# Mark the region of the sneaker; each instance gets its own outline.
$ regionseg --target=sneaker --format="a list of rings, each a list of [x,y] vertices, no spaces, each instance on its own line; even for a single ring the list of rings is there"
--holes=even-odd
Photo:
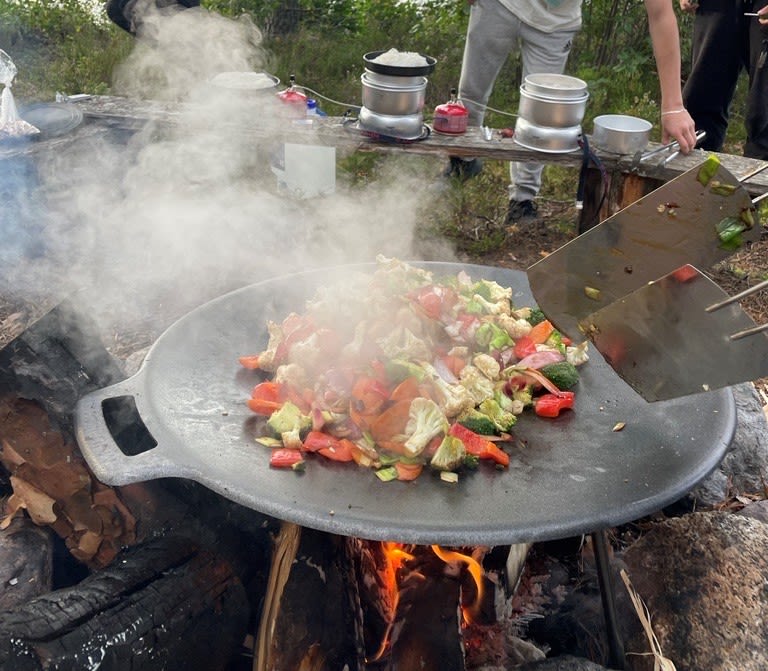
[[[459,157],[451,156],[449,164],[443,173],[444,177],[451,178],[455,178],[463,182],[480,174],[483,169],[483,164],[481,160],[476,158],[472,159],[463,159]]]
[[[524,200],[522,201],[510,200],[507,216],[507,224],[511,224],[521,222],[525,220],[531,220],[536,218],[538,210],[537,205],[533,200]]]

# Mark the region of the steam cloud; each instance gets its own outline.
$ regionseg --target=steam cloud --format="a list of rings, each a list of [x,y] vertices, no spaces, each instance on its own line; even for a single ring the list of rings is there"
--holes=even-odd
[[[150,321],[153,314],[176,317],[225,291],[266,278],[327,265],[372,261],[378,253],[413,260],[414,227],[418,209],[429,199],[437,199],[410,169],[408,162],[392,157],[379,181],[360,192],[338,185],[334,194],[305,200],[280,193],[268,165],[283,141],[293,142],[290,123],[279,117],[278,101],[270,94],[247,98],[214,88],[209,80],[220,71],[270,71],[270,55],[263,49],[260,31],[248,20],[231,20],[198,8],[170,14],[146,11],[132,54],[115,71],[114,86],[118,94],[144,99],[181,101],[185,110],[171,127],[150,125],[135,133],[116,131],[106,140],[103,133],[49,150],[45,162],[14,158],[0,176],[3,210],[0,231],[0,254],[8,290],[50,297],[79,294],[91,316],[111,324],[121,313]],[[448,261],[452,256],[447,248],[437,247],[433,257]],[[321,84],[306,83],[323,93]],[[247,132],[256,125],[260,133]]]

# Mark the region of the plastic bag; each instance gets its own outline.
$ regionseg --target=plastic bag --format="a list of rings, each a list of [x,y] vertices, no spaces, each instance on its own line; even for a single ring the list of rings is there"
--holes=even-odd
[[[22,137],[36,134],[40,131],[32,125],[20,118],[11,90],[11,86],[17,72],[17,68],[7,53],[0,48],[0,84],[4,85],[0,98],[0,140],[9,137]]]

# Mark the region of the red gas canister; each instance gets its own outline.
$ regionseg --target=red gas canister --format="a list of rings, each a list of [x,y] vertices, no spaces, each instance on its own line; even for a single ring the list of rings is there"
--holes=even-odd
[[[451,89],[451,99],[446,103],[437,106],[434,111],[433,128],[436,132],[448,134],[463,134],[467,129],[469,112],[460,100],[456,96],[456,89]]]
[[[289,81],[289,87],[277,94],[278,98],[284,105],[285,116],[298,119],[306,117],[307,101],[307,96],[296,88],[294,75],[291,75]]]

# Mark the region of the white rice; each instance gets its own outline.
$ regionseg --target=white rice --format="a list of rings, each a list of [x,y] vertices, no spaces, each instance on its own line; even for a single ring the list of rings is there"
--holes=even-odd
[[[416,52],[401,52],[393,48],[391,48],[370,61],[378,64],[402,67],[418,67],[428,65],[427,58]]]

